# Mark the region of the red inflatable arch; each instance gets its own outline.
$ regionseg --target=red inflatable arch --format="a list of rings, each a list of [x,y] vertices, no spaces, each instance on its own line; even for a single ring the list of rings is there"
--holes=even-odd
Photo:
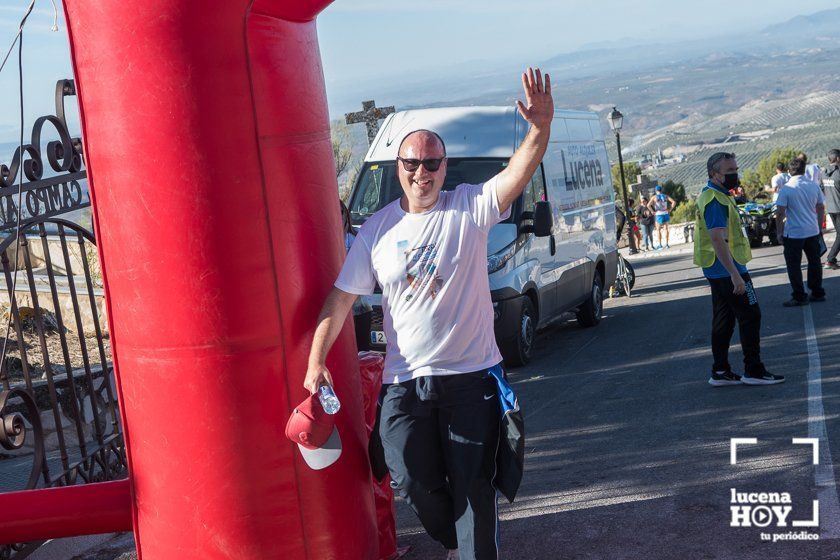
[[[140,559],[375,559],[378,547],[352,328],[346,328],[330,357],[343,407],[338,421],[343,447],[342,460],[324,471],[310,471],[283,432],[291,408],[307,395],[301,385],[318,310],[342,262],[343,248],[326,99],[314,18],[330,1],[207,0],[116,2],[65,0],[77,88],[129,462],[132,521]],[[113,484],[107,507],[119,510],[120,491]]]

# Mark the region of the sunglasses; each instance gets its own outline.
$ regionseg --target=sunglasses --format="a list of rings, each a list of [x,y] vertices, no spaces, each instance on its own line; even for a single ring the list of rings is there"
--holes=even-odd
[[[405,171],[410,172],[417,171],[422,164],[427,171],[434,172],[438,170],[443,162],[446,158],[418,159],[408,159],[397,156],[397,160],[401,161]]]

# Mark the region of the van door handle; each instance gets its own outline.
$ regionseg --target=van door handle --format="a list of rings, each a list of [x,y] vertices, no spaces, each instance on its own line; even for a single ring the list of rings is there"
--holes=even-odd
[[[551,234],[550,237],[550,256],[554,256],[556,252],[556,243],[555,238],[553,234]]]

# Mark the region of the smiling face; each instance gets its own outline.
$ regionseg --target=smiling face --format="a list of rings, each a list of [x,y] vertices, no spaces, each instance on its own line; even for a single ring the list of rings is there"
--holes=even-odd
[[[444,159],[437,171],[429,171],[425,165],[421,165],[414,171],[406,171],[402,161],[396,161],[399,180],[404,193],[401,202],[402,209],[410,213],[420,213],[430,210],[437,203],[446,175],[446,160]],[[436,136],[426,131],[421,131],[409,134],[403,142],[399,151],[399,157],[403,159],[413,159],[420,160],[445,158],[445,152],[444,147]]]

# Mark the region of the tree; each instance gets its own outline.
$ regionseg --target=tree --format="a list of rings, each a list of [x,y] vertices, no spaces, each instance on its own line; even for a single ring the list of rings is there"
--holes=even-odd
[[[336,169],[336,177],[339,178],[346,170],[353,156],[352,145],[349,127],[341,121],[336,121],[332,123],[330,132],[331,134],[331,141]]]
[[[758,172],[749,168],[741,174],[740,183],[744,190],[747,199],[751,200],[755,198],[756,194],[763,190],[764,184],[762,181]]]
[[[636,181],[636,177],[641,174],[641,169],[638,162],[624,162],[623,166],[624,170],[625,180],[628,186]],[[619,165],[617,164],[612,164],[611,171],[613,186],[616,196],[616,200],[620,202],[620,206],[623,207],[623,194],[621,188],[621,181]],[[627,196],[630,197],[629,191]]]
[[[698,218],[698,207],[696,201],[692,199],[688,199],[679,205],[673,213],[672,220],[675,223],[680,223],[694,221]]]
[[[347,204],[349,205],[349,198],[353,184],[354,184],[361,169],[361,162],[357,161],[356,164],[349,168],[344,181],[339,183],[339,198]]]
[[[769,186],[772,178],[776,173],[775,167],[777,163],[783,163],[786,165],[795,158],[799,151],[789,146],[785,147],[777,148],[772,151],[769,155],[761,160],[757,165],[756,170],[760,184]]]
[[[687,200],[684,184],[680,183],[677,183],[672,180],[668,180],[661,184],[663,193],[673,198],[678,207],[683,202]]]
[[[764,191],[765,186],[769,186],[771,179],[776,173],[776,167],[777,163],[783,163],[787,165],[791,160],[795,158],[799,151],[789,146],[787,147],[775,148],[771,153],[760,161],[754,170],[750,169],[743,171],[741,175],[740,180],[742,186],[748,199],[754,199],[757,194]]]

